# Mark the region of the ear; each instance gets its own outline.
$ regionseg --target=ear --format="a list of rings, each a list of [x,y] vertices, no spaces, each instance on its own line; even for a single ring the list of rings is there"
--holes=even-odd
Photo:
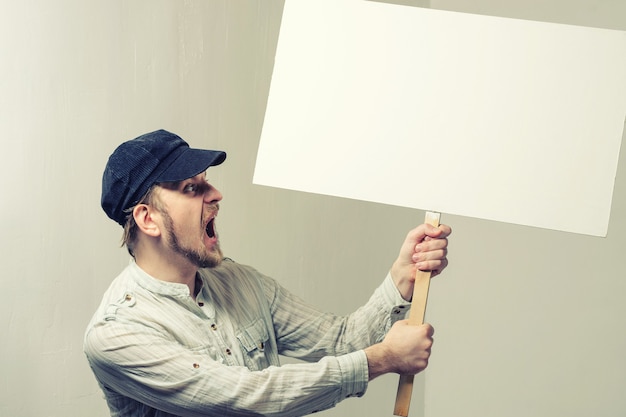
[[[152,237],[156,237],[161,235],[161,231],[159,225],[155,220],[154,215],[158,213],[151,207],[145,204],[139,204],[134,207],[132,214],[137,225],[140,230],[147,235]]]

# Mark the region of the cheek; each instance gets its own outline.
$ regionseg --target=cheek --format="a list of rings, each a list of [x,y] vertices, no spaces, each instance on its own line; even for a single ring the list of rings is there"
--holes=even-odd
[[[171,212],[170,215],[171,221],[169,229],[172,232],[176,234],[178,239],[184,239],[192,234],[197,233],[198,227],[198,222],[194,220],[195,216],[191,213],[185,212],[179,212],[175,213]]]
[[[199,234],[201,230],[200,223],[192,215],[188,215],[181,224],[180,230],[185,233],[185,235],[191,236],[195,236]]]

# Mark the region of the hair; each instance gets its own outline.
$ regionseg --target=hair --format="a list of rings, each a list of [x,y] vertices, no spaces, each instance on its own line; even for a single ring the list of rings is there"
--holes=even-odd
[[[136,206],[141,204],[150,205],[160,211],[163,211],[164,207],[162,202],[159,197],[157,190],[160,184],[155,184],[151,186],[138,203],[124,211],[126,215],[126,221],[124,228],[122,239],[121,246],[126,246],[129,253],[135,259],[134,248],[137,240],[138,232],[138,228],[133,215],[133,211]]]

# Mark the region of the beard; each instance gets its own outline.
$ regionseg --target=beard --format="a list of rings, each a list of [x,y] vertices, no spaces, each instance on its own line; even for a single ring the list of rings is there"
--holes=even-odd
[[[212,268],[220,265],[223,258],[223,255],[218,241],[212,250],[208,250],[206,247],[202,246],[202,250],[186,247],[180,243],[179,237],[174,229],[173,220],[166,211],[163,212],[164,220],[164,224],[169,236],[169,240],[168,244],[171,249],[177,253],[182,255],[199,268]]]

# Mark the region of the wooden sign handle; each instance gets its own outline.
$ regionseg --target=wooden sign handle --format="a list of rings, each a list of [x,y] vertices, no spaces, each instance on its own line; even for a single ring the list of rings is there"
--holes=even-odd
[[[417,270],[410,312],[408,320],[410,325],[420,325],[424,323],[425,314],[428,294],[431,275],[431,271],[423,271]],[[412,396],[414,375],[401,375],[399,381],[394,411],[394,415],[398,416],[407,417]],[[434,226],[439,226],[440,213],[430,212],[426,212],[425,217],[425,222]]]

